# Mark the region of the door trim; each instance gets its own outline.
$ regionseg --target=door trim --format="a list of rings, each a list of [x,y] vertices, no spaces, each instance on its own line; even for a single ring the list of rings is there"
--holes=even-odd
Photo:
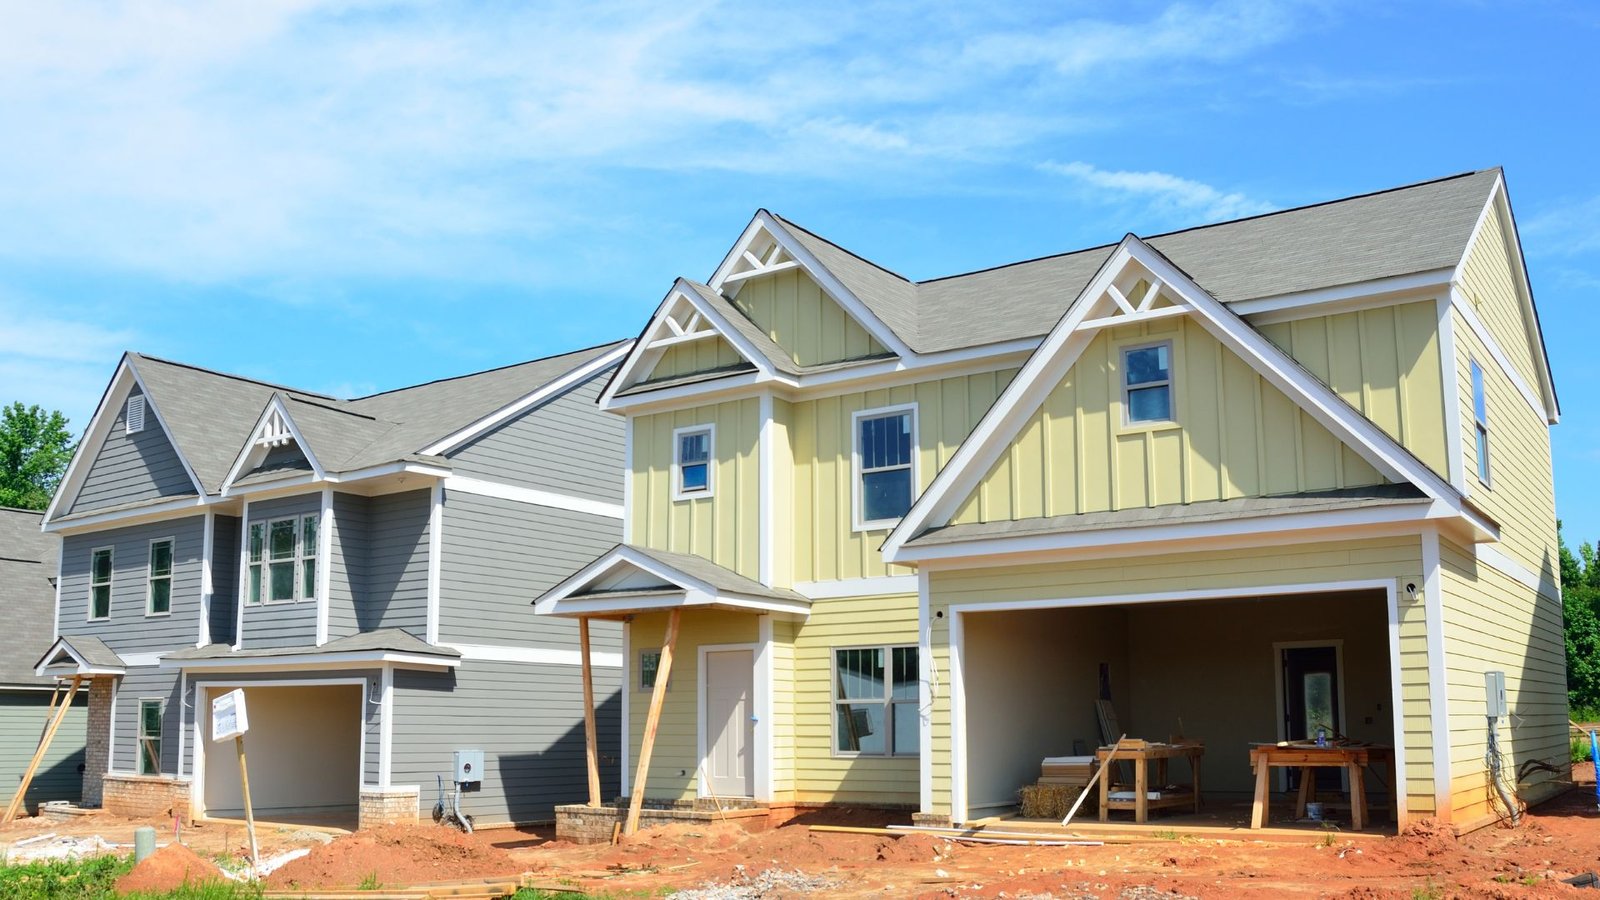
[[[763,642],[755,642],[699,645],[697,659],[696,723],[697,767],[695,780],[698,798],[709,798],[713,796],[708,783],[707,764],[709,756],[706,733],[707,719],[707,653],[748,651],[751,655],[752,683],[751,711],[757,718],[751,743],[751,752],[755,755],[749,796],[742,799],[770,800],[760,796],[760,787],[764,782],[767,764],[760,736],[766,717],[761,713],[767,706],[764,701],[768,693],[764,669],[759,663],[762,656]]]
[[[1336,682],[1339,721],[1346,727],[1350,726],[1346,711],[1344,639],[1323,639],[1317,640],[1282,641],[1273,643],[1273,672],[1276,702],[1274,713],[1277,724],[1277,741],[1287,741],[1285,725],[1285,703],[1283,671],[1285,650],[1292,649],[1331,647],[1335,650]],[[1277,774],[1277,784],[1280,791],[1288,790],[1289,768],[1280,768]],[[1346,781],[1347,775],[1341,770],[1341,783]]]

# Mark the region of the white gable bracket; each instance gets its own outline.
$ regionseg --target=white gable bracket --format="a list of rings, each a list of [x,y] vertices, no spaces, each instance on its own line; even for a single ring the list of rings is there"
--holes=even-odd
[[[228,496],[235,482],[260,464],[271,450],[292,443],[297,445],[311,466],[315,480],[325,480],[326,473],[292,419],[280,393],[274,393],[258,418],[243,449],[237,457],[222,485],[221,494]]]

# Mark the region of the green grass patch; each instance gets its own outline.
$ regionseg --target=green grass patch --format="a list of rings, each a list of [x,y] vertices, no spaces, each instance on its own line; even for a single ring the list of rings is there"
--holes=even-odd
[[[1570,747],[1570,761],[1574,763],[1584,762],[1592,760],[1590,741],[1587,737],[1572,736]]]
[[[0,867],[0,900],[114,900],[119,897],[115,890],[115,881],[133,867],[132,856],[102,856],[83,860],[38,862]],[[262,895],[258,885],[221,880],[220,875],[218,880],[189,885],[172,892],[156,894],[144,893],[121,895],[129,900],[254,900]]]

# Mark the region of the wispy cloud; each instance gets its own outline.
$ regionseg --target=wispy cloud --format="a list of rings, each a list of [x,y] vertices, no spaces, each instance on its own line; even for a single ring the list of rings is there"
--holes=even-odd
[[[1196,216],[1207,221],[1218,221],[1271,211],[1275,206],[1238,192],[1223,190],[1202,182],[1159,171],[1123,171],[1102,169],[1081,161],[1063,163],[1051,161],[1040,164],[1041,170],[1070,179],[1091,194],[1091,199],[1120,204],[1132,201],[1148,205],[1154,212],[1164,215],[1182,214],[1191,218]]]
[[[1600,196],[1576,199],[1540,210],[1522,220],[1520,229],[1529,255],[1571,257],[1600,251]]]
[[[132,331],[102,327],[78,318],[66,319],[43,313],[44,304],[0,292],[0,405],[18,401],[61,410],[69,419],[73,430],[80,431],[85,427],[117,358],[138,339]]]

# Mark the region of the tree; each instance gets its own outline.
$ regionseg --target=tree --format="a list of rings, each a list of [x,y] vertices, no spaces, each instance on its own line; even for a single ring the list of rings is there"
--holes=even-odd
[[[1558,521],[1558,551],[1562,584],[1569,704],[1573,710],[1592,710],[1600,708],[1600,619],[1596,613],[1596,601],[1600,599],[1600,589],[1595,586],[1596,577],[1600,577],[1600,564],[1595,564],[1595,550],[1587,543],[1580,546],[1579,556],[1575,556],[1566,544]]]
[[[0,409],[0,506],[28,509],[45,509],[65,472],[75,447],[65,416],[59,411],[46,411],[38,405],[26,407],[19,401]]]

